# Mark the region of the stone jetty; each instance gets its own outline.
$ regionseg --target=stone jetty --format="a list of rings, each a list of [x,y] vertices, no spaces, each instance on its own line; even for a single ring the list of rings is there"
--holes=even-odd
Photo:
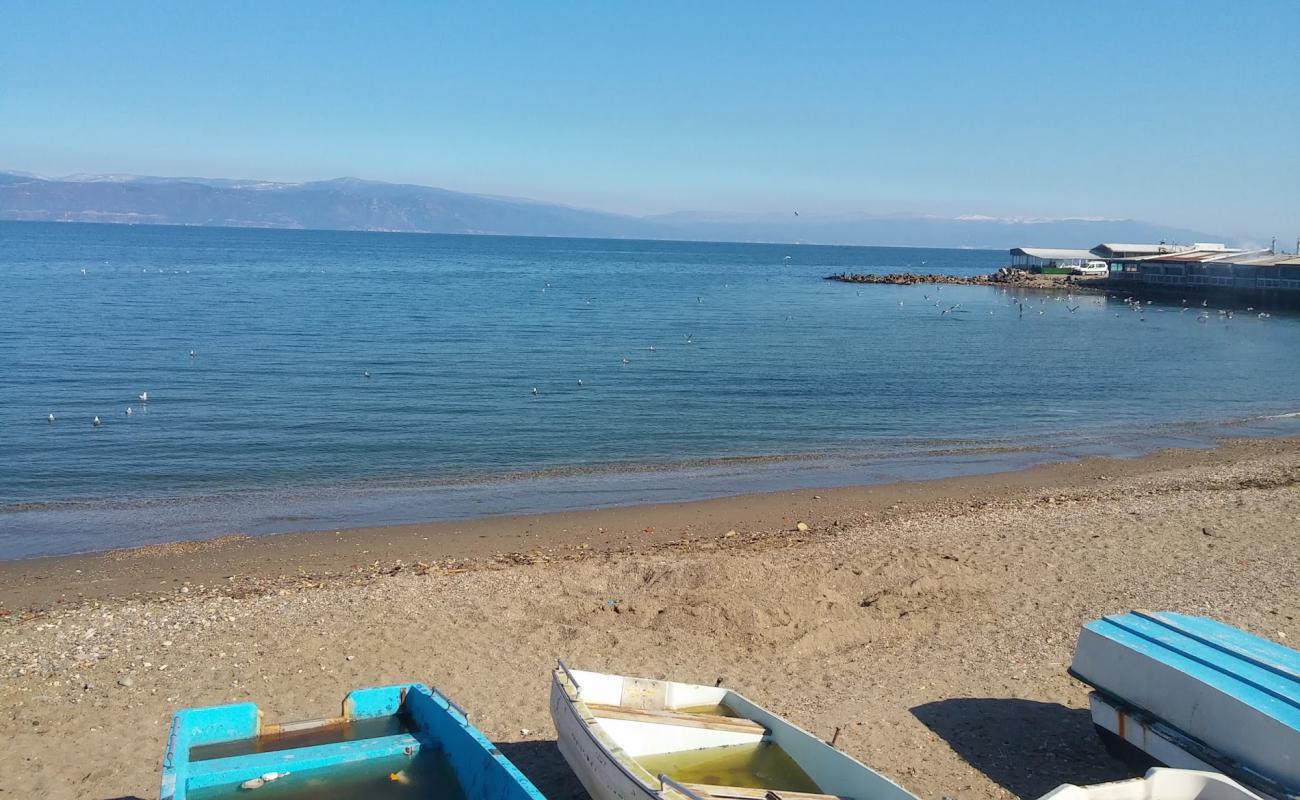
[[[878,274],[843,273],[827,276],[827,280],[854,283],[899,285],[928,284],[979,285],[1014,286],[1025,288],[1050,289],[1067,288],[1088,288],[1097,281],[1072,275],[1036,274],[1017,269],[1005,267],[990,275],[964,276],[944,274],[898,273]]]

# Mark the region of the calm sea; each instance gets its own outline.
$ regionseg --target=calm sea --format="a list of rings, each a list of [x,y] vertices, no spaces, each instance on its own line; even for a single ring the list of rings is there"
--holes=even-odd
[[[1231,317],[1157,303],[1140,313],[1109,297],[1027,295],[1023,317],[1011,303],[1014,295],[990,288],[853,286],[821,280],[833,272],[908,270],[974,275],[1004,264],[1003,252],[908,249],[0,223],[0,558],[26,557],[234,532],[261,533],[692,498],[757,490],[867,482],[991,470],[1086,453],[1134,453],[1163,444],[1198,444],[1244,420],[1254,432],[1290,431],[1300,401],[1300,320],[1277,312],[1266,320],[1240,309]]]

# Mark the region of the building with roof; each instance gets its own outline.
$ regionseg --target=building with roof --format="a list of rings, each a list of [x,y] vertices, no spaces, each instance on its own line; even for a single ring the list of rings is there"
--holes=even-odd
[[[1246,250],[1229,247],[1222,243],[1160,244],[1102,243],[1089,250],[1042,248],[1015,248],[1011,250],[1012,266],[1035,272],[1067,272],[1092,264],[1107,264],[1106,285],[1126,291],[1141,290],[1207,294],[1213,292],[1255,301],[1300,304],[1300,253],[1278,253],[1271,249]]]
[[[1043,248],[1018,248],[1010,249],[1013,267],[1035,272],[1047,270],[1065,270],[1082,267],[1090,262],[1101,261],[1092,251],[1079,249]]]
[[[1140,286],[1169,289],[1217,290],[1256,296],[1284,297],[1300,299],[1300,257],[1295,254],[1280,254],[1270,250],[1236,250],[1219,247],[1208,249],[1188,249],[1175,252],[1113,260],[1109,261],[1109,280],[1121,286]]]
[[[1096,246],[1090,250],[1096,257],[1106,260],[1137,258],[1189,251],[1226,251],[1232,249],[1221,243],[1194,243],[1189,245],[1162,242],[1157,244],[1103,243]]]

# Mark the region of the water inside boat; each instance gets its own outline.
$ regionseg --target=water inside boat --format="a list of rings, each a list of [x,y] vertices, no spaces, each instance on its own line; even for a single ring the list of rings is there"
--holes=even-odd
[[[636,761],[653,775],[665,774],[681,783],[706,784],[811,793],[820,793],[821,789],[788,754],[772,741],[761,742],[639,756]]]
[[[189,759],[193,762],[222,758],[367,739],[414,732],[403,714],[352,720],[332,720],[328,723],[249,738],[192,747],[189,752]]]
[[[397,755],[300,773],[292,773],[253,790],[242,789],[237,785],[191,790],[187,795],[193,800],[354,800],[364,797],[368,800],[465,800],[465,795],[449,763],[440,750],[433,748],[423,748],[414,756]]]

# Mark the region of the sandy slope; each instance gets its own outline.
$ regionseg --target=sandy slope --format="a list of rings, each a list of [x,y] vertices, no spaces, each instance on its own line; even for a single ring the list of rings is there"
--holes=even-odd
[[[436,684],[470,710],[473,720],[554,799],[581,792],[554,749],[546,704],[548,669],[557,655],[578,667],[729,685],[824,738],[841,726],[839,746],[925,798],[1036,796],[1062,781],[1096,781],[1126,774],[1095,742],[1084,706],[1086,690],[1065,675],[1078,625],[1097,615],[1141,606],[1208,614],[1293,645],[1300,639],[1300,446],[1280,442],[1243,447],[1236,458],[1189,466],[1162,464],[1082,490],[1074,486],[977,494],[798,534],[771,530],[618,553],[577,550],[562,559],[518,564],[491,561],[310,585],[299,580],[253,594],[197,588],[163,598],[90,600],[34,615],[12,614],[0,622],[0,798],[156,797],[159,760],[170,712],[177,707],[253,699],[274,719],[330,714],[349,688],[408,680]]]

